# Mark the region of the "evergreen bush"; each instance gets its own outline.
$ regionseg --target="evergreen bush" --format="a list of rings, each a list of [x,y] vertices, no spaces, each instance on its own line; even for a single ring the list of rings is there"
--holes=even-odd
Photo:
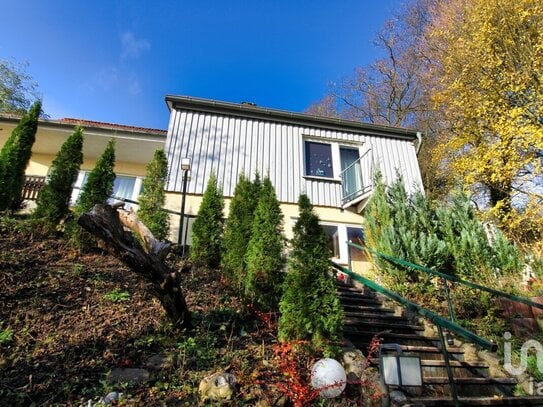
[[[69,207],[73,186],[77,178],[80,167],[83,161],[83,155],[82,151],[83,143],[83,129],[78,125],[72,134],[63,144],[52,164],[47,184],[41,190],[37,200],[37,207],[33,214],[34,218],[43,220],[50,225],[55,225],[69,213]]]
[[[79,215],[90,210],[94,205],[106,203],[113,192],[113,186],[116,175],[114,171],[115,159],[115,141],[110,139],[104,151],[97,161],[93,170],[89,173],[85,184],[82,189],[76,205],[76,214]]]
[[[246,298],[257,305],[262,311],[277,311],[282,290],[284,259],[283,252],[285,241],[282,231],[283,215],[273,185],[267,176],[263,181],[260,196],[253,220],[252,233],[245,258],[247,267],[247,273],[244,290]]]
[[[326,235],[320,225],[318,216],[313,213],[313,208],[307,195],[301,195],[299,199],[299,217],[293,229],[294,237],[291,243],[292,248],[288,260],[288,272],[285,279],[283,295],[280,302],[279,337],[280,341],[301,340],[311,340],[314,344],[318,345],[327,340],[336,340],[340,338],[343,322],[343,312],[336,291],[334,277],[331,272],[329,260],[331,253],[327,245]]]
[[[110,139],[104,151],[97,161],[94,169],[90,172],[78,198],[75,209],[76,218],[92,209],[97,204],[105,204],[113,192],[114,181],[116,176],[114,171],[115,159],[115,141]],[[67,232],[70,236],[70,240],[73,245],[80,249],[93,245],[97,241],[90,234],[82,229],[74,221],[67,224]]]
[[[259,201],[261,185],[260,179],[258,174],[256,174],[255,181],[251,182],[244,174],[240,174],[229,208],[229,215],[226,221],[225,226],[223,242],[223,249],[222,266],[225,273],[231,280],[234,287],[241,289],[246,276],[246,267],[245,258],[248,244],[251,239],[253,228],[253,221],[256,209]]]
[[[35,141],[35,137],[38,125],[38,120],[41,113],[41,101],[37,100],[32,106],[28,113],[23,116],[0,151],[0,211],[9,210],[13,211],[19,209],[22,201],[21,197],[25,179],[25,171],[32,153],[32,147]]]
[[[223,231],[223,219],[224,199],[222,195],[222,190],[218,188],[215,174],[212,173],[208,181],[196,219],[193,224],[192,229],[192,244],[190,250],[190,257],[194,264],[198,266],[206,266],[210,268],[215,268],[219,266],[221,262],[221,252],[222,244],[221,240]]]
[[[167,176],[168,166],[166,154],[160,149],[155,151],[153,159],[146,165],[146,176],[143,182],[143,190],[138,200],[139,202],[138,217],[150,230],[157,239],[164,240],[168,237],[169,225],[167,212],[163,209],[165,202],[165,184]]]
[[[504,237],[500,231],[496,230],[494,240],[490,242],[482,223],[477,217],[466,194],[458,193],[451,196],[449,202],[440,205],[430,202],[421,192],[415,192],[409,199],[400,177],[387,189],[378,176],[374,193],[366,209],[365,218],[365,227],[368,246],[372,249],[387,255],[425,266],[434,270],[482,283],[489,282],[500,273],[520,272],[522,265],[522,257],[520,251]],[[374,260],[388,285],[404,293],[416,291],[420,294],[429,294],[432,290],[432,278],[424,273],[399,266],[374,256]]]

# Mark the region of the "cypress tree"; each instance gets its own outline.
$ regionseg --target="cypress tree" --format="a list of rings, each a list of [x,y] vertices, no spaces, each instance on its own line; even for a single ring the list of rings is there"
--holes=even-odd
[[[167,212],[163,209],[165,201],[165,193],[164,188],[167,175],[168,166],[166,154],[161,149],[155,151],[153,160],[146,165],[146,176],[143,182],[143,191],[138,200],[140,205],[138,212],[138,216],[143,223],[148,227],[156,238],[160,240],[165,240],[168,236],[169,225]]]
[[[78,125],[72,134],[63,144],[52,164],[48,182],[40,192],[37,202],[37,207],[33,215],[36,218],[40,218],[51,224],[55,224],[69,213],[69,205],[72,192],[73,186],[77,178],[80,167],[83,161],[83,155],[82,151],[83,143],[83,129]]]
[[[215,268],[219,266],[221,261],[221,240],[223,229],[223,218],[224,200],[221,189],[217,187],[216,175],[212,173],[209,179],[202,201],[192,228],[192,245],[190,249],[190,257],[196,266],[206,266],[210,268]]]
[[[99,158],[94,168],[89,174],[86,182],[77,201],[76,210],[76,214],[79,215],[90,210],[95,204],[106,203],[109,197],[112,195],[114,182],[116,176],[114,171],[115,159],[115,144],[114,140],[110,140],[107,145],[105,150]]]
[[[267,176],[263,181],[262,187],[252,226],[252,234],[248,244],[246,256],[247,272],[244,289],[246,298],[257,304],[262,310],[269,311],[277,310],[278,304],[281,294],[281,288],[283,280],[283,274],[284,260],[283,251],[285,240],[282,231],[283,216],[277,199],[275,189]]]
[[[326,235],[320,226],[318,216],[313,213],[313,207],[308,197],[304,194],[299,197],[299,217],[294,227],[294,237],[291,243],[292,249],[289,256],[288,265],[288,272],[285,279],[284,292],[280,302],[279,339],[283,341],[288,340],[311,340],[314,344],[318,345],[327,340],[336,340],[340,337],[343,321],[343,312],[336,291],[334,278],[330,271],[330,265],[329,260],[331,253],[327,245]]]
[[[223,242],[224,251],[222,261],[222,267],[226,274],[231,278],[233,285],[239,289],[245,280],[246,272],[246,267],[245,258],[248,246],[253,230],[253,220],[260,194],[260,181],[258,173],[253,183],[244,174],[240,174],[229,209],[229,215],[226,221]]]
[[[0,152],[0,211],[5,210],[15,210],[19,208],[21,204],[21,196],[25,178],[25,171],[32,153],[31,150],[34,143],[38,124],[38,120],[41,113],[41,101],[37,100],[32,106],[28,113],[23,116],[13,131]]]

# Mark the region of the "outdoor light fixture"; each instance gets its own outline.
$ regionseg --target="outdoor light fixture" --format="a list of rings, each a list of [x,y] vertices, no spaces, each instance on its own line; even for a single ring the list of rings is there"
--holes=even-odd
[[[181,158],[180,167],[183,172],[182,197],[180,213],[180,220],[178,236],[178,243],[181,247],[181,251],[183,256],[185,253],[185,249],[186,235],[183,241],[183,231],[185,212],[186,193],[187,185],[189,178],[189,173],[191,166],[191,158],[186,158]]]
[[[183,171],[187,171],[190,170],[191,164],[191,159],[189,158],[182,158],[181,161],[181,165],[180,163],[181,168]]]
[[[380,356],[381,378],[384,385],[403,386],[422,386],[422,372],[420,356],[403,356],[400,345],[396,344],[383,344],[380,348]],[[392,350],[395,353],[385,353]]]

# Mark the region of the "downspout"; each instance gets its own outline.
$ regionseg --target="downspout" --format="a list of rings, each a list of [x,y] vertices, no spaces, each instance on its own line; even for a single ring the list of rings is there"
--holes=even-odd
[[[422,146],[423,141],[422,138],[422,132],[416,132],[416,136],[418,141],[418,143],[416,147],[416,155],[418,156],[419,153]]]

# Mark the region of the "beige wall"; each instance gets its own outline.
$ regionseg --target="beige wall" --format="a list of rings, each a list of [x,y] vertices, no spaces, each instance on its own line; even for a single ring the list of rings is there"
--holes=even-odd
[[[316,207],[313,209],[323,223],[328,222],[332,224],[347,224],[355,226],[361,225],[363,218],[360,214],[346,210],[342,210],[338,208],[324,207]],[[293,235],[293,227],[298,216],[298,206],[294,204],[281,203],[281,207],[284,217],[284,231],[286,239],[292,239]],[[361,273],[365,275],[371,270],[371,265],[365,255],[355,254],[353,249],[352,261],[353,270]],[[196,215],[202,200],[202,195],[187,195],[185,205],[185,215]],[[180,212],[181,203],[182,197],[180,193],[166,192],[166,208],[176,212]],[[170,240],[177,241],[179,230],[180,216],[171,214],[170,217]],[[225,217],[228,217],[228,211],[231,198],[225,198]]]
[[[25,172],[27,175],[46,176],[51,166],[55,156],[51,155],[37,154],[33,154]],[[145,176],[145,165],[141,164],[128,163],[124,162],[116,162],[114,170],[118,174],[122,175]],[[85,159],[81,166],[81,170],[88,171],[92,170],[96,164],[96,160]]]

